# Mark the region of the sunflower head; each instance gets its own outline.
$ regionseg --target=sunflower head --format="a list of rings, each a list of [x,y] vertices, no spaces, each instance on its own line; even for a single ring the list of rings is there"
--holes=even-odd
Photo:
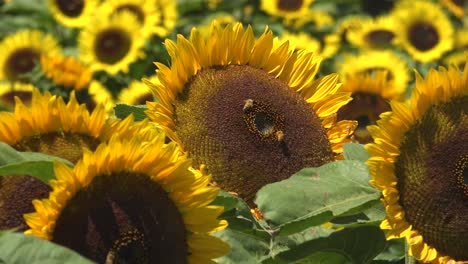
[[[347,31],[346,36],[348,41],[352,44],[359,47],[364,48],[377,48],[386,47],[392,44],[392,40],[394,39],[395,35],[395,22],[393,16],[387,16],[374,19],[368,19],[364,20],[360,23],[359,27],[354,27]]]
[[[128,12],[135,16],[140,26],[139,30],[143,36],[147,37],[153,34],[157,31],[157,27],[160,23],[161,13],[160,15],[159,11],[156,6],[156,0],[113,0],[104,2],[100,7],[99,11],[102,16],[112,16],[116,14],[124,12]]]
[[[15,97],[20,98],[25,104],[29,105],[31,102],[32,93],[33,89],[38,89],[30,84],[21,83],[17,82],[15,83],[4,83],[0,84],[0,107],[8,109],[13,109],[15,105]]]
[[[370,72],[357,73],[351,76],[346,76],[346,81],[343,85],[343,90],[351,92],[353,100],[338,110],[338,120],[354,120],[358,121],[358,126],[354,134],[355,139],[361,143],[368,143],[373,140],[366,128],[369,125],[374,125],[381,114],[390,110],[389,100],[400,100],[404,99],[405,89],[397,89],[393,86],[393,82],[389,77],[389,72],[385,70],[377,70]]]
[[[404,0],[394,10],[392,15],[396,17],[398,31],[395,42],[400,45],[416,60],[424,63],[438,59],[446,52],[452,49],[454,42],[454,28],[449,18],[443,11],[440,5],[427,1],[418,0],[414,1]]]
[[[56,39],[52,35],[43,33],[35,30],[22,30],[4,38],[0,43],[0,50],[3,50],[0,54],[0,79],[5,79],[11,82],[20,81],[27,81],[23,75],[29,73],[39,61],[42,55],[54,55],[60,53],[60,48]]]
[[[257,41],[250,26],[246,29],[239,23],[221,27],[214,22],[209,35],[203,35],[195,28],[188,39],[178,35],[177,43],[167,39],[165,44],[172,59],[171,68],[157,62],[159,83],[150,84],[157,102],[148,102],[148,114],[174,141],[179,142],[193,159],[196,167],[206,164],[215,184],[228,191],[235,192],[251,204],[257,190],[266,184],[287,178],[300,169],[307,166],[317,166],[331,161],[342,151],[341,145],[353,131],[355,123],[351,122],[334,123],[336,111],[350,100],[349,93],[340,91],[336,74],[313,80],[322,59],[304,50],[296,51],[287,43],[276,42],[271,31],[267,29]]]
[[[418,75],[411,99],[404,103],[391,101],[392,112],[386,115],[374,126],[368,127],[376,143],[365,145],[371,156],[367,162],[372,176],[371,183],[382,190],[384,204],[387,214],[386,218],[381,224],[381,228],[387,231],[387,238],[405,237],[409,245],[409,253],[423,262],[446,263],[451,259],[468,260],[466,239],[468,235],[468,227],[466,223],[468,212],[468,182],[466,177],[468,169],[468,71],[461,72],[452,66],[447,70],[441,67],[439,71],[431,70],[425,81]]]
[[[186,263],[207,262],[228,252],[229,247],[219,239],[208,235],[212,232],[224,229],[228,223],[215,219],[224,210],[220,207],[207,205],[217,196],[218,188],[207,186],[209,178],[201,172],[191,169],[189,160],[182,156],[175,143],[164,144],[164,134],[160,134],[149,141],[143,140],[137,134],[129,140],[111,139],[109,143],[100,145],[94,153],[85,150],[83,157],[73,169],[59,162],[55,163],[55,173],[58,179],[51,182],[53,189],[48,199],[32,201],[37,212],[25,215],[26,222],[31,227],[26,233],[50,240],[70,248],[98,263],[136,261],[140,263]]]
[[[297,18],[307,14],[310,6],[313,1],[314,0],[261,0],[261,9],[267,13],[273,16],[283,17],[287,20]]]
[[[133,105],[144,105],[148,101],[154,101],[153,95],[149,87],[144,82],[158,83],[157,77],[153,76],[148,79],[143,79],[143,81],[135,81],[131,82],[129,86],[121,91],[118,97],[118,102]]]
[[[84,65],[73,57],[67,57],[59,55],[52,56],[48,56],[42,55],[40,61],[43,72],[49,78],[56,84],[65,86],[67,88],[71,88],[77,90],[83,89],[88,86],[92,78],[92,72]]]
[[[89,65],[90,69],[94,71],[103,70],[111,74],[115,74],[121,71],[128,73],[129,65],[137,59],[144,56],[142,50],[145,40],[144,36],[140,34],[139,25],[137,17],[128,11],[121,11],[110,17],[103,17],[94,21],[86,26],[80,33],[79,38],[80,59],[84,62]]]
[[[466,58],[467,56],[466,51],[458,51],[454,52],[444,58],[443,61],[446,66],[454,65],[460,69],[462,71],[464,71],[465,66],[466,62]]]
[[[178,13],[177,12],[177,1],[169,0],[155,0],[156,9],[159,11],[160,15],[159,21],[155,28],[155,32],[158,36],[163,37],[167,36],[174,28],[176,25]]]
[[[82,27],[87,24],[94,13],[98,5],[99,1],[95,0],[48,0],[47,3],[48,7],[57,21],[68,27]]]

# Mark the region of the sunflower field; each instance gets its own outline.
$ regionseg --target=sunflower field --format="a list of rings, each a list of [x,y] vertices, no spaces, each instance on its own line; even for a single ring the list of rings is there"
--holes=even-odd
[[[468,263],[468,52],[468,0],[4,0],[0,2],[0,263],[138,264],[161,263],[262,263],[365,264]]]

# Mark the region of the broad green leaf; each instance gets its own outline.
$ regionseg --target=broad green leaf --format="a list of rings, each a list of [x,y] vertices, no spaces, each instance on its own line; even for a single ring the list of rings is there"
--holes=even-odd
[[[12,264],[31,263],[37,263],[60,264],[64,263],[71,264],[92,264],[93,262],[83,257],[74,251],[48,241],[31,236],[18,233],[0,233],[0,262]]]
[[[386,214],[382,203],[378,200],[372,200],[358,209],[362,209],[353,214],[346,214],[335,218],[331,221],[335,227],[349,227],[357,225],[366,224],[379,225],[381,221],[385,218]]]
[[[394,262],[399,261],[405,258],[405,243],[404,238],[400,239],[394,239],[386,241],[386,244],[384,250],[378,255],[374,258],[374,260],[378,260]]]
[[[362,144],[352,143],[347,143],[342,146],[344,150],[343,154],[346,160],[358,160],[364,162],[369,159],[369,154]]]
[[[353,261],[348,256],[335,252],[318,251],[313,253],[309,256],[303,259],[296,261],[292,262],[292,264],[353,264]]]
[[[114,108],[115,114],[117,117],[123,119],[132,114],[134,115],[134,121],[141,121],[147,118],[145,111],[147,110],[147,106],[145,105],[134,105],[120,104],[116,104]]]
[[[365,164],[359,161],[349,160],[343,160],[330,163],[318,168],[307,168],[300,171],[287,180],[267,185],[260,189],[257,195],[255,202],[271,225],[281,228],[279,234],[286,235],[300,231],[310,226],[318,225],[329,221],[335,217],[359,207],[371,201],[379,199],[380,195],[379,191],[368,184],[369,179],[368,170]]]
[[[36,177],[46,183],[55,178],[55,175],[53,169],[53,161],[58,160],[72,166],[74,165],[66,160],[56,157],[40,153],[30,152],[19,152],[7,144],[0,142],[0,175],[28,175]]]
[[[350,260],[348,263],[362,264],[369,263],[385,248],[385,237],[380,228],[373,226],[364,226],[354,228],[346,229],[332,233],[330,236],[309,241],[299,245],[289,250],[280,253],[264,261],[265,264],[269,263],[322,263],[315,260],[313,254],[316,252],[333,252],[338,253],[346,257],[345,259]],[[322,255],[316,256],[318,261],[322,261]],[[296,262],[302,260],[304,262]]]
[[[259,263],[260,261],[268,256],[269,248],[269,243],[265,241],[258,240],[240,233],[234,231],[230,229],[227,229],[222,231],[215,234],[215,236],[219,237],[226,242],[231,246],[231,251],[225,256],[216,260],[218,261],[216,262],[225,264],[232,263]]]

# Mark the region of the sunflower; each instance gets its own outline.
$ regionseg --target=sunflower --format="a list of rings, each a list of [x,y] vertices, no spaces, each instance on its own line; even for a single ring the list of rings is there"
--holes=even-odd
[[[440,0],[440,2],[448,8],[453,14],[459,18],[463,18],[465,15],[465,8],[468,3],[466,0]]]
[[[358,126],[354,134],[355,139],[360,143],[368,143],[373,140],[366,128],[369,125],[375,124],[381,114],[390,110],[389,100],[403,100],[405,93],[405,87],[401,87],[397,89],[393,86],[393,82],[388,77],[390,72],[383,70],[377,70],[375,71],[362,74],[358,73],[351,76],[346,76],[346,81],[343,85],[343,90],[351,92],[353,100],[346,105],[339,109],[337,119],[340,120],[358,120]]]
[[[231,24],[239,22],[237,19],[230,14],[226,13],[217,13],[213,16],[209,17],[203,21],[205,22],[203,23],[198,26],[198,30],[199,30],[201,34],[208,36],[211,32],[211,25],[215,19],[218,24],[225,26],[229,24]]]
[[[86,25],[90,20],[99,4],[99,0],[47,0],[47,4],[55,19],[62,24],[68,27],[82,27]]]
[[[340,40],[338,35],[334,34],[328,34],[319,36],[316,38],[305,32],[293,33],[283,31],[280,41],[284,41],[288,40],[292,46],[294,46],[296,50],[301,49],[305,49],[318,55],[324,58],[329,58],[333,56],[339,49],[340,45]]]
[[[467,246],[468,228],[467,222],[468,210],[467,198],[468,194],[468,184],[466,175],[468,164],[468,69],[461,73],[456,67],[451,66],[448,70],[440,66],[439,71],[431,70],[425,80],[416,74],[416,84],[409,102],[391,102],[392,112],[369,129],[376,143],[365,145],[371,156],[367,162],[372,176],[371,184],[382,190],[384,204],[387,214],[386,218],[380,225],[385,231],[388,239],[405,237],[409,245],[409,254],[425,263],[447,263],[448,259],[468,260],[468,250]]]
[[[460,69],[462,71],[464,70],[466,59],[466,51],[459,51],[452,53],[444,58],[443,61],[443,63],[447,66],[454,65]]]
[[[21,99],[17,97],[14,113],[6,112],[0,112],[0,141],[8,144],[19,151],[38,152],[62,158],[74,163],[82,156],[82,148],[95,149],[100,143],[108,141],[115,133],[124,137],[129,137],[148,126],[146,121],[132,126],[134,118],[130,117],[122,121],[117,119],[111,120],[106,120],[106,114],[102,105],[97,105],[94,111],[90,113],[83,104],[79,106],[73,92],[69,101],[66,105],[61,97],[52,96],[50,93],[40,94],[36,88],[32,92],[31,108],[24,105]],[[46,184],[29,176],[10,176],[18,179],[6,179],[0,186],[0,215],[5,216],[0,218],[0,229],[19,227],[21,231],[26,229],[22,214],[34,211],[31,204],[32,198],[43,197]],[[21,187],[23,184],[32,188]],[[16,197],[12,201],[10,197]]]
[[[424,63],[439,59],[444,53],[452,49],[454,36],[454,28],[450,20],[438,4],[427,1],[420,0],[412,1],[406,0],[396,7],[393,14],[398,22],[395,40],[395,44],[400,45],[416,60]]]
[[[40,60],[42,70],[46,76],[52,80],[55,84],[62,85],[67,88],[78,90],[82,89],[88,86],[92,78],[92,72],[84,65],[73,57],[66,57],[61,55],[47,56],[43,55]]]
[[[313,0],[261,0],[261,9],[267,13],[273,16],[282,17],[288,20],[296,18],[300,18],[300,17],[308,14],[309,8]]]
[[[0,83],[0,107],[4,107],[8,109],[13,109],[15,105],[14,97],[18,97],[27,104],[30,104],[31,100],[32,92],[35,87],[31,84],[20,83]]]
[[[100,263],[110,262],[127,263],[127,261],[138,263],[211,263],[212,258],[221,257],[229,251],[229,246],[219,239],[208,234],[223,229],[227,226],[227,221],[215,219],[223,212],[222,207],[209,205],[217,195],[219,190],[214,187],[208,187],[209,178],[201,172],[191,169],[189,160],[181,155],[175,143],[164,144],[165,136],[161,133],[149,142],[135,136],[127,140],[111,139],[108,144],[101,144],[94,153],[85,150],[83,157],[72,170],[61,162],[56,162],[54,168],[58,180],[50,181],[53,188],[48,199],[32,201],[37,212],[25,215],[26,222],[31,227],[25,233],[49,240],[72,249],[89,258]]]
[[[458,49],[468,50],[468,29],[458,29],[455,34],[455,48]]]
[[[137,17],[125,10],[110,17],[104,17],[94,20],[83,29],[80,33],[78,41],[79,41],[80,59],[88,65],[92,71],[103,70],[110,74],[116,74],[120,71],[127,73],[129,69],[130,64],[139,58],[144,57],[142,49],[145,41],[141,34]]]
[[[0,54],[0,79],[5,79],[12,82],[19,81],[27,81],[22,75],[30,72],[39,61],[42,55],[53,55],[58,54],[62,51],[57,41],[52,35],[43,33],[36,30],[20,30],[0,41],[0,50],[2,51]]]
[[[163,37],[167,36],[173,30],[176,25],[177,19],[177,1],[169,0],[156,0],[156,7],[160,14],[159,24],[156,27],[155,32],[158,36]]]
[[[410,79],[409,70],[406,61],[396,54],[391,51],[385,50],[368,50],[357,55],[347,54],[342,61],[338,63],[337,68],[345,84],[347,81],[347,76],[354,76],[357,74],[371,73],[380,70],[388,71],[387,76],[391,81],[391,86],[397,91],[405,90]]]
[[[296,29],[300,29],[309,24],[313,24],[315,29],[320,30],[322,30],[327,27],[331,27],[334,25],[334,21],[333,17],[326,12],[315,10],[308,10],[308,14],[304,16],[302,16],[298,18],[293,21],[293,27]]]
[[[361,21],[359,28],[353,28],[347,31],[346,37],[349,42],[354,45],[361,48],[374,48],[385,47],[391,45],[392,41],[395,36],[395,22],[393,16],[383,16],[378,18]]]
[[[123,89],[120,93],[118,97],[118,102],[133,105],[142,105],[146,104],[146,101],[154,101],[153,95],[150,88],[144,82],[140,81],[132,81],[128,87]],[[152,83],[157,83],[159,82],[155,76],[148,79],[144,79],[144,81],[148,81]]]
[[[88,109],[92,110],[93,109],[99,104],[105,105],[104,106],[105,110],[109,113],[113,109],[114,105],[114,101],[113,97],[111,93],[104,85],[97,81],[92,81],[89,86],[87,90],[87,93],[90,98],[87,104]]]
[[[111,0],[103,3],[99,9],[99,12],[101,16],[109,17],[113,15],[123,11],[127,11],[131,13],[136,17],[138,22],[140,26],[141,35],[148,37],[157,31],[158,31],[157,27],[160,23],[159,18],[160,20],[161,15],[156,7],[156,0]]]
[[[349,121],[335,123],[336,111],[350,100],[349,93],[341,92],[336,73],[314,80],[322,59],[304,50],[295,52],[288,42],[280,44],[274,41],[273,33],[267,29],[257,41],[250,26],[246,29],[239,23],[229,25],[224,28],[213,22],[210,36],[203,36],[197,29],[193,29],[188,40],[179,34],[176,42],[166,40],[165,45],[172,59],[171,68],[157,62],[159,82],[150,85],[156,98],[155,102],[147,102],[148,108],[147,114],[173,140],[179,143],[193,157],[195,168],[205,163],[215,183],[225,190],[236,193],[252,205],[255,194],[263,185],[287,178],[303,167],[316,166],[332,161],[341,154],[343,142],[347,142],[357,123]]]

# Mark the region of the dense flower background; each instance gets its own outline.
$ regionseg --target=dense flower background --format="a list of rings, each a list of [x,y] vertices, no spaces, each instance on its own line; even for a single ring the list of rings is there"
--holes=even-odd
[[[0,263],[237,263],[468,263],[468,84],[468,1],[457,0],[62,0],[12,0],[0,2]]]

